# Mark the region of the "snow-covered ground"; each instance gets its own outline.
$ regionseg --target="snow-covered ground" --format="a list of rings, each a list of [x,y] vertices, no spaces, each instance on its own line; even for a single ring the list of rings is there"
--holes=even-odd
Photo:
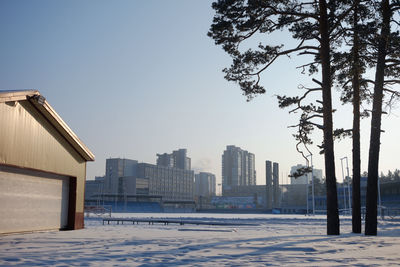
[[[303,215],[202,214],[156,214],[113,214],[114,217],[169,218],[210,221],[215,220],[226,222],[256,223],[258,226],[206,226],[170,224],[171,225],[141,223],[132,225],[131,223],[103,225],[99,218],[87,218],[85,222],[86,228],[82,230],[41,232],[0,236],[0,265],[36,266],[40,265],[53,266],[183,266],[312,266],[400,266],[400,221],[387,219],[379,222],[378,236],[374,237],[351,233],[351,222],[350,217],[341,218],[341,236],[326,236],[326,216],[307,217]]]

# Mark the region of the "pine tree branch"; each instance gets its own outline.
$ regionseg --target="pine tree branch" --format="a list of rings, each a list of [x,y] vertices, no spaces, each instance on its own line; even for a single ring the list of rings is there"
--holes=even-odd
[[[306,51],[302,52],[301,52],[297,55],[311,55],[318,56],[319,54],[319,52],[315,52]]]
[[[278,52],[271,60],[270,62],[269,62],[262,68],[258,71],[254,73],[249,74],[249,76],[258,76],[270,66],[275,60],[281,56],[286,55],[288,55],[294,52],[300,51],[306,49],[314,49],[318,50],[318,47],[312,46],[302,46],[305,40],[303,39],[296,48],[286,50]]]
[[[322,91],[322,88],[307,88],[303,86],[302,86],[298,89],[306,89],[307,91],[299,98],[298,98],[297,102],[297,106],[296,108],[289,111],[289,113],[295,113],[297,110],[302,109],[301,102],[306,98],[309,93],[318,91]]]
[[[322,87],[323,85],[322,86],[322,82],[319,81],[314,78],[311,80],[316,83]]]
[[[331,26],[331,30],[329,32],[330,36],[334,30],[335,30],[340,26],[344,19],[352,10],[350,7],[348,10],[347,10],[339,16],[336,18],[336,22],[335,24]]]
[[[316,20],[319,21],[319,16],[315,14],[304,12],[299,12],[284,10],[279,10],[273,6],[267,5],[263,7],[271,9],[274,13],[274,14],[279,15],[295,16],[304,18],[311,18]]]
[[[400,82],[400,80],[384,80],[384,85],[390,84],[388,85],[399,84]]]
[[[307,116],[307,120],[315,118],[322,118],[323,120],[323,116],[318,114],[314,114],[312,115],[308,117]]]
[[[324,128],[324,126],[320,124],[318,124],[311,122],[306,122],[312,125],[317,127],[318,129],[323,130]]]
[[[302,68],[302,69],[301,73],[304,74],[305,74],[305,68],[307,67],[315,64],[315,65],[320,63],[317,62],[313,62],[299,66],[296,67],[296,69],[298,69]]]
[[[391,110],[393,106],[394,101],[399,98],[400,98],[400,93],[396,91],[394,91],[390,89],[384,88],[383,91],[385,92],[389,92],[390,94],[390,98],[386,103],[386,107],[389,108],[389,112],[391,113]]]
[[[386,88],[384,88],[383,91],[388,92],[395,96],[400,97],[400,92],[396,91]]]

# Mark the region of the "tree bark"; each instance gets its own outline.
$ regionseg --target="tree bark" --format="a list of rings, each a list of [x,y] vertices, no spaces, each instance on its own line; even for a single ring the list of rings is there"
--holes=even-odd
[[[361,173],[360,150],[360,72],[359,49],[359,44],[358,13],[358,9],[359,1],[355,1],[354,5],[353,26],[354,30],[353,43],[353,78],[352,82],[353,92],[353,120],[352,157],[353,172],[352,189],[352,233],[361,233],[361,212],[360,189],[360,177]]]
[[[377,235],[377,213],[378,179],[379,158],[381,126],[382,104],[384,79],[385,63],[385,59],[387,51],[388,40],[390,32],[390,26],[391,12],[389,4],[389,0],[383,0],[381,4],[382,12],[382,18],[381,33],[379,39],[377,64],[376,68],[372,115],[371,122],[370,145],[369,150],[368,173],[366,209],[365,235]]]
[[[323,128],[324,142],[325,170],[326,174],[327,202],[327,235],[339,235],[340,233],[339,218],[337,200],[337,194],[335,170],[334,154],[333,133],[332,104],[331,87],[330,49],[329,30],[326,0],[319,0],[320,19],[319,24],[319,29],[321,37],[320,44],[320,51],[322,70],[322,93],[324,130]]]

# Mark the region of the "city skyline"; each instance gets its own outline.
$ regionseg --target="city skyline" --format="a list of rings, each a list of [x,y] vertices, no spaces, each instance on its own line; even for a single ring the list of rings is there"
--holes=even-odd
[[[96,161],[87,165],[87,180],[103,174],[106,159],[111,157],[134,158],[146,162],[156,163],[155,154],[161,151],[171,151],[178,147],[185,147],[189,153],[193,170],[210,172],[216,175],[217,184],[221,182],[221,154],[226,146],[232,144],[256,154],[255,166],[257,174],[257,185],[265,184],[265,160],[273,159],[280,164],[281,183],[285,183],[291,166],[305,164],[305,160],[295,151],[296,142],[292,136],[295,130],[287,127],[296,123],[297,115],[289,115],[287,110],[279,110],[275,94],[297,95],[299,84],[310,85],[310,77],[302,75],[296,67],[300,61],[282,59],[262,78],[268,92],[248,102],[236,84],[224,80],[222,69],[231,65],[231,60],[206,34],[211,24],[214,13],[211,7],[212,1],[148,1],[144,2],[120,1],[113,3],[106,1],[0,1],[0,34],[4,37],[0,46],[1,70],[0,89],[17,89],[30,88],[37,89],[54,107],[60,115],[96,156]],[[399,111],[395,106],[390,115],[384,115],[380,165],[380,171],[386,172],[400,167],[395,155],[400,146],[397,140],[400,122]],[[334,95],[334,108],[338,109],[334,116],[335,127],[351,128],[351,106],[341,106],[338,100],[340,94],[336,91]],[[336,174],[338,182],[342,181],[340,158],[348,156],[351,171],[351,139],[335,142]],[[363,119],[361,133],[362,172],[367,170],[370,119]],[[321,140],[321,135],[317,133],[313,135],[315,142],[310,148],[313,154],[314,167],[324,169],[323,157],[316,146]],[[268,38],[287,39],[285,31]]]

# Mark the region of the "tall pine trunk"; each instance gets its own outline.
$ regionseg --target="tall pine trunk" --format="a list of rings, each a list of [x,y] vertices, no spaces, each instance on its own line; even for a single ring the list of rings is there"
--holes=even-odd
[[[353,175],[352,188],[352,233],[361,233],[361,212],[360,189],[360,177],[361,173],[360,150],[360,72],[359,49],[358,9],[359,1],[356,0],[354,4],[353,26],[354,30],[353,41],[353,78],[352,82],[353,92],[353,109],[352,150]]]
[[[391,12],[389,4],[389,0],[383,0],[381,4],[382,12],[382,19],[381,32],[378,45],[378,54],[375,78],[371,124],[370,145],[369,150],[368,173],[366,209],[365,235],[377,235],[377,207],[378,185],[379,152],[380,148],[381,121],[383,93],[385,64],[385,60],[387,51],[388,40],[390,32],[390,26]]]
[[[326,174],[327,202],[327,235],[340,235],[339,216],[337,202],[337,194],[335,170],[334,154],[333,133],[332,104],[331,89],[331,79],[330,56],[329,27],[328,23],[327,6],[325,0],[319,0],[320,19],[319,24],[319,29],[321,37],[320,44],[320,51],[322,70],[322,89],[323,111],[324,130],[323,128],[324,142],[325,170]]]

